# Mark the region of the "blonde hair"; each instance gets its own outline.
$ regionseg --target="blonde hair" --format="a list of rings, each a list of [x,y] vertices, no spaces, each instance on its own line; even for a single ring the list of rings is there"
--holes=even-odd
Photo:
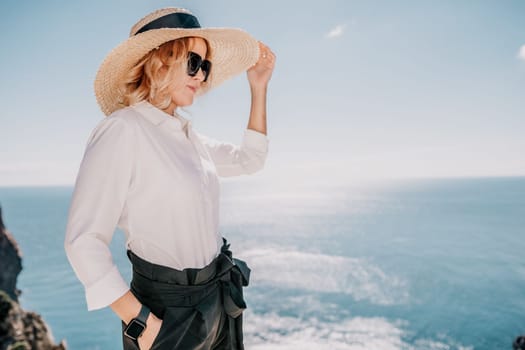
[[[169,91],[169,87],[180,72],[181,63],[185,68],[187,56],[193,42],[194,37],[185,37],[169,41],[161,45],[147,54],[130,70],[121,83],[119,88],[123,106],[128,106],[141,101],[146,100],[160,109],[164,110],[168,108],[172,101]],[[206,59],[210,59],[211,55],[210,46],[205,39],[207,50]],[[207,81],[202,83],[204,87],[211,82],[211,74]]]

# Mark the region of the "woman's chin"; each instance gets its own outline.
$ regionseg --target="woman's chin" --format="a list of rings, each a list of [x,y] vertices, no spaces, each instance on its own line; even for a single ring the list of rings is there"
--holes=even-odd
[[[177,102],[177,106],[182,107],[184,107],[192,105],[194,99],[193,96],[188,96],[188,97],[184,99]]]

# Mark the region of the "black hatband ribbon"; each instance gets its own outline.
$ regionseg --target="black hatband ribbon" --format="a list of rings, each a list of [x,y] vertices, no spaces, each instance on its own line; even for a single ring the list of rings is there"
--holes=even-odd
[[[184,13],[173,13],[158,18],[147,24],[138,30],[135,35],[143,32],[155,29],[166,28],[177,28],[186,29],[197,28],[201,28],[201,27],[196,17],[190,14]]]

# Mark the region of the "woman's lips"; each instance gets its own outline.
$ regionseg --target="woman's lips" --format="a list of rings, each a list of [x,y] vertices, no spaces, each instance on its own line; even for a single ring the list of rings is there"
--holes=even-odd
[[[196,87],[189,86],[187,87],[195,93],[197,89]]]

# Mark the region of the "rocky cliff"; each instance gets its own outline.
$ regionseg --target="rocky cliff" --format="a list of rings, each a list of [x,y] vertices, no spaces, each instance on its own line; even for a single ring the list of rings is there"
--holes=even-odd
[[[66,345],[64,341],[57,345],[55,343],[50,329],[40,315],[30,311],[26,311],[21,308],[18,302],[18,297],[21,292],[16,288],[18,274],[22,271],[22,257],[21,252],[13,236],[5,227],[2,216],[2,211],[0,206],[0,350],[62,350],[66,349]]]

